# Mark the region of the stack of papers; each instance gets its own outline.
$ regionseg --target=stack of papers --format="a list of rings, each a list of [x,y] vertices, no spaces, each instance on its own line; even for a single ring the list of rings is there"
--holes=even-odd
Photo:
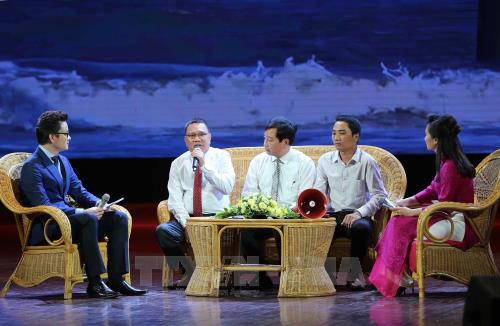
[[[391,209],[389,208],[393,208],[397,207],[397,205],[393,203],[390,199],[386,198],[385,198],[384,202],[381,204],[385,207]]]

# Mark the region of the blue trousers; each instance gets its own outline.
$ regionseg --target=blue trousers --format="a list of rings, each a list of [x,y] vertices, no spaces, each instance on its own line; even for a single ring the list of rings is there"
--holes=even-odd
[[[369,246],[371,242],[372,228],[372,220],[368,217],[363,217],[353,223],[350,229],[342,225],[338,224],[335,229],[334,238],[342,237],[346,237],[351,240],[350,257],[357,257],[361,264],[366,254]]]
[[[116,211],[112,211],[104,213],[100,220],[93,214],[85,213],[75,214],[68,216],[71,225],[72,235],[72,242],[78,244],[81,258],[85,265],[86,273],[89,278],[99,277],[99,275],[106,272],[98,244],[99,239],[105,236],[109,238],[107,245],[108,264],[107,268],[109,279],[121,280],[121,276],[129,272],[128,249],[128,218],[126,214]],[[46,216],[40,216],[34,222],[30,238],[30,245],[44,244],[45,242],[43,235],[43,226],[48,217]],[[52,239],[58,239],[61,235],[59,228],[56,223],[50,223],[48,229],[48,236]]]
[[[187,273],[193,273],[194,267],[191,258],[186,256],[185,231],[181,224],[174,218],[168,222],[160,224],[156,229],[156,238],[161,248],[165,255],[170,268],[175,269],[179,267],[179,261],[182,265]]]

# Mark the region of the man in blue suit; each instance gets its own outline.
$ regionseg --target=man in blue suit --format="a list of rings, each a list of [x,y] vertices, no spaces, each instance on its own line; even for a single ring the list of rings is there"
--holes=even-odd
[[[88,297],[99,298],[114,298],[120,293],[124,295],[143,295],[147,291],[134,288],[123,280],[123,275],[129,272],[128,251],[128,219],[125,213],[97,207],[99,199],[85,189],[73,169],[67,158],[59,154],[67,149],[71,138],[67,122],[69,116],[63,111],[46,111],[39,117],[36,128],[36,135],[39,145],[35,152],[24,163],[21,173],[21,190],[23,197],[27,204],[32,206],[45,205],[54,206],[62,210],[68,217],[71,225],[73,242],[79,244],[79,248],[89,282],[87,289]],[[35,219],[30,236],[30,245],[44,244],[43,228],[48,217],[40,216]],[[98,246],[98,239],[104,236],[108,236],[108,264],[107,269],[109,278],[106,285],[99,276],[106,271]],[[60,236],[60,232],[55,223],[49,223],[48,238],[56,238]]]

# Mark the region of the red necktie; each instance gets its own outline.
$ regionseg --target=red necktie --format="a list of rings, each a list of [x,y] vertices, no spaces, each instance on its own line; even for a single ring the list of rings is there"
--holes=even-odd
[[[195,173],[194,179],[193,194],[193,216],[197,217],[202,216],[202,191],[201,193],[202,187],[202,173],[201,169],[198,168]]]

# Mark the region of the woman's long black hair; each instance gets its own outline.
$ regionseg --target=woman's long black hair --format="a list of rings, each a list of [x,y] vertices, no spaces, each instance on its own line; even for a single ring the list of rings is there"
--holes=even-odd
[[[429,115],[427,121],[428,130],[431,137],[438,140],[437,145],[435,165],[438,174],[443,160],[450,159],[454,162],[461,176],[471,178],[475,177],[475,169],[463,152],[458,135],[461,129],[454,117],[446,114],[444,115]]]

